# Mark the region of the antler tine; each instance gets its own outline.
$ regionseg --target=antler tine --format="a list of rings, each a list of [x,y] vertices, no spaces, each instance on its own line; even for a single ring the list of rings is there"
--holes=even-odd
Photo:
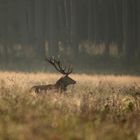
[[[68,70],[66,66],[60,63],[60,60],[59,62],[59,68],[61,69],[61,73],[66,75],[70,75],[68,74],[72,73],[73,69],[70,65],[68,68]]]
[[[68,76],[71,72],[72,74],[73,68],[69,66],[68,71],[67,69],[67,74]]]
[[[47,60],[47,61],[54,66],[56,70],[65,75],[70,75],[68,74],[72,73],[73,70],[69,65],[68,70],[66,66],[61,63],[59,59],[55,59],[55,57],[49,57],[45,59]]]
[[[67,66],[62,66],[64,65],[60,63],[60,59],[58,62],[57,60],[57,64],[60,70],[60,72],[63,74],[67,74],[65,73],[66,67]]]
[[[57,65],[58,61],[54,58],[56,57],[49,57],[45,59],[47,60],[47,61],[54,66],[56,70],[60,72],[60,70]]]

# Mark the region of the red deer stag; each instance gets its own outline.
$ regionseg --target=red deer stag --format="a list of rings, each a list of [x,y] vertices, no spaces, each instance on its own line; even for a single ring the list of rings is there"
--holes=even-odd
[[[57,71],[64,75],[64,76],[61,77],[55,84],[43,85],[37,85],[32,87],[31,90],[33,90],[37,93],[39,93],[43,91],[46,92],[49,90],[55,90],[61,92],[65,91],[67,90],[67,86],[72,84],[76,84],[76,81],[69,77],[69,74],[71,74],[73,70],[69,65],[68,69],[67,67],[62,65],[60,61],[61,60],[58,60],[53,57],[54,58],[46,58],[46,62],[47,61],[52,65],[54,66]]]

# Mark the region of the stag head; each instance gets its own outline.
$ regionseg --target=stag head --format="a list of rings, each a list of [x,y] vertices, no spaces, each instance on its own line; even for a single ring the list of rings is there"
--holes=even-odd
[[[69,73],[70,75],[73,71],[73,68],[71,66],[67,67],[63,65],[62,64],[59,59],[55,59],[54,57],[50,58],[46,58],[46,62],[47,61],[52,65],[54,66],[57,71],[64,75],[64,76],[59,79],[56,83],[55,86],[61,89],[62,90],[66,90],[68,85],[75,84],[76,84],[76,81],[69,77]]]

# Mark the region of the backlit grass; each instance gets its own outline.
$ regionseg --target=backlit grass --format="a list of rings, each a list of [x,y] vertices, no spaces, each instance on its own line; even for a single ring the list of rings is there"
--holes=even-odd
[[[102,75],[95,75],[75,74],[70,76],[78,82],[74,87],[72,86],[69,87],[67,93],[63,94],[50,92],[49,93],[38,96],[33,92],[30,92],[30,87],[37,84],[46,84],[55,83],[56,80],[62,76],[60,75],[48,73],[23,73],[5,72],[1,72],[0,75],[0,140],[140,140],[140,77],[128,76],[116,76],[110,75],[106,76]]]

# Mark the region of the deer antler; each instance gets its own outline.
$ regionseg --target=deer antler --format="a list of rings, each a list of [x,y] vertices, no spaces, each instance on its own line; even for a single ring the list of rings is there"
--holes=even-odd
[[[69,66],[67,69],[67,67],[62,65],[60,61],[60,60],[55,59],[55,57],[49,57],[45,59],[47,60],[45,61],[47,61],[54,66],[56,70],[65,75],[70,75],[68,74],[72,73],[73,69]]]

